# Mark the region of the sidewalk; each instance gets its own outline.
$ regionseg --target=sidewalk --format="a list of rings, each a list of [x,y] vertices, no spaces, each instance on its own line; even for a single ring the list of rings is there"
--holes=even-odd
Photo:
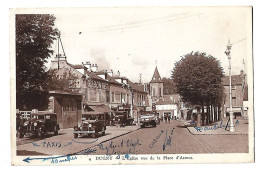
[[[45,155],[63,155],[75,153],[82,151],[88,148],[90,148],[99,144],[113,139],[126,134],[130,133],[139,129],[141,127],[137,126],[127,126],[123,127],[111,126],[107,126],[106,134],[97,138],[93,138],[83,137],[74,139],[73,136],[73,129],[71,128],[66,129],[62,129],[59,131],[59,135],[46,138],[25,144],[19,145],[17,147],[17,151],[19,151],[19,153],[38,153],[38,155],[44,154]],[[22,140],[28,140],[30,139],[23,138]],[[21,140],[21,139],[17,138],[17,140]],[[37,154],[33,154],[31,155],[35,155]],[[49,144],[51,145],[46,145]]]
[[[248,133],[248,120],[239,118],[240,119],[234,119],[235,131],[236,132],[229,132],[229,128],[230,122],[226,130],[225,129],[227,123],[227,119],[225,119],[222,121],[215,122],[209,125],[202,126],[200,127],[196,127],[192,122],[192,120],[181,120],[181,121],[187,128],[191,134],[196,135],[247,135]]]

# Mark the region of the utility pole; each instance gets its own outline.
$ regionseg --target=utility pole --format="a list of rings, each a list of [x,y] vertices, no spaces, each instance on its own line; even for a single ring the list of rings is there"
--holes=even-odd
[[[139,73],[139,82],[141,85],[142,81],[142,73]]]
[[[60,67],[59,61],[60,57],[59,50],[59,43],[60,37],[60,33],[58,33],[58,71]]]
[[[229,60],[229,68],[228,66],[229,70],[229,94],[230,106],[229,115],[230,117],[229,116],[230,120],[230,132],[235,132],[235,128],[233,120],[233,116],[232,101],[232,85],[231,70],[231,58],[230,53],[232,45],[230,44],[230,40],[228,40],[228,43],[227,48],[225,52],[225,53],[227,56]]]

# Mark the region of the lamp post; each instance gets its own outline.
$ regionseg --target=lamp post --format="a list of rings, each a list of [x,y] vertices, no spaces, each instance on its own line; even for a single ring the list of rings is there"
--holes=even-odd
[[[230,44],[230,40],[228,40],[228,43],[227,48],[225,52],[225,53],[228,57],[229,61],[229,68],[228,66],[229,70],[229,94],[230,108],[229,112],[230,118],[230,132],[235,132],[235,129],[233,120],[233,116],[232,101],[232,88],[231,83],[232,85],[231,70],[231,59],[230,52],[232,45]]]

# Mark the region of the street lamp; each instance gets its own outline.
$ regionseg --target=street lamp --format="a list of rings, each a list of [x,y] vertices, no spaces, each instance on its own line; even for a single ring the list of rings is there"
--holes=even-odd
[[[231,89],[232,85],[231,87],[232,80],[231,75],[231,59],[230,52],[232,45],[230,44],[230,40],[228,40],[228,43],[227,48],[225,52],[225,53],[228,57],[229,61],[229,68],[228,66],[229,70],[229,93],[230,105],[230,109],[229,113],[230,117],[230,132],[235,132],[235,129],[233,120],[233,116],[232,101],[232,87]]]

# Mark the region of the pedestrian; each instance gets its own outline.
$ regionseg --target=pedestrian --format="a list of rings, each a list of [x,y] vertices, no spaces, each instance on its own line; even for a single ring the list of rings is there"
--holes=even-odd
[[[167,122],[167,114],[164,115],[165,125]]]
[[[169,123],[170,125],[170,119],[171,117],[168,113],[168,118],[167,116]]]

